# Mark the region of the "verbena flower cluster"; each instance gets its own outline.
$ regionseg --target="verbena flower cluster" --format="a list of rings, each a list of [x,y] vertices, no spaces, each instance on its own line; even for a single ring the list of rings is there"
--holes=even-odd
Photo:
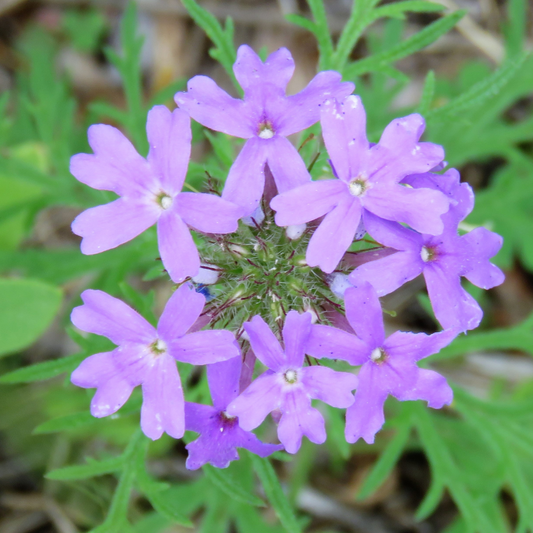
[[[473,192],[453,168],[445,171],[443,147],[420,140],[425,120],[418,113],[394,120],[385,129],[377,145],[367,141],[365,111],[360,98],[351,94],[355,87],[334,71],[320,72],[301,93],[286,97],[285,90],[295,68],[289,50],[279,49],[264,62],[247,46],[239,47],[234,73],[244,92],[244,99],[232,98],[205,75],[189,80],[187,91],[176,94],[177,110],[156,106],[148,113],[147,132],[150,149],[145,160],[116,127],[92,125],[88,134],[93,154],[77,154],[70,163],[74,177],[93,188],[112,191],[120,197],[108,204],[86,210],[73,221],[72,231],[83,238],[81,248],[84,254],[99,253],[121,245],[156,223],[162,264],[176,287],[155,328],[125,303],[99,290],[85,290],[82,305],[74,309],[71,320],[79,329],[109,338],[118,348],[89,357],[71,374],[74,385],[97,389],[90,407],[95,418],[113,414],[126,402],[135,386],[142,385],[141,429],[150,439],[158,439],[164,432],[179,440],[187,429],[200,435],[188,445],[187,468],[195,469],[208,462],[221,469],[237,458],[238,446],[264,457],[278,450],[297,453],[304,435],[315,444],[326,441],[325,418],[312,399],[346,411],[346,440],[352,443],[361,438],[371,444],[384,422],[384,403],[389,394],[400,400],[424,400],[435,409],[451,403],[453,392],[443,376],[417,365],[420,360],[438,352],[462,332],[478,327],[483,315],[480,306],[461,286],[461,277],[486,290],[504,282],[503,273],[489,261],[502,245],[501,237],[481,227],[464,234],[461,223],[473,208]],[[246,140],[230,170],[221,194],[183,192],[191,150],[191,118],[210,129]],[[431,335],[398,331],[386,337],[379,297],[390,293],[423,273],[434,313],[444,330]],[[320,121],[333,179],[312,180],[305,163],[287,137]],[[186,402],[176,362],[207,366],[207,379],[213,406]],[[281,445],[262,443],[253,432],[271,413]],[[355,253],[349,249],[362,238],[373,243],[372,249]],[[257,358],[262,369],[254,380]]]

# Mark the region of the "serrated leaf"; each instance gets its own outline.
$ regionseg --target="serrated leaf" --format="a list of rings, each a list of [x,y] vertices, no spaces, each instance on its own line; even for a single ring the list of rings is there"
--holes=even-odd
[[[102,461],[98,461],[92,460],[85,465],[81,465],[69,466],[53,470],[49,472],[44,476],[48,479],[57,480],[80,480],[116,472],[121,470],[124,465],[124,459],[121,455],[121,457],[109,459]]]
[[[265,502],[253,494],[252,494],[245,488],[232,476],[226,471],[212,467],[211,465],[204,465],[203,469],[208,479],[222,491],[233,499],[240,502],[255,506],[265,506]]]
[[[62,300],[62,290],[56,287],[36,280],[27,279],[4,278],[0,280],[0,300],[2,304],[0,311],[0,356],[16,352],[33,344],[48,328],[58,311]]]
[[[260,480],[266,495],[280,521],[288,533],[302,533],[294,512],[282,488],[275,472],[271,464],[267,459],[259,457],[253,454],[250,454],[254,469]]]
[[[453,28],[461,18],[465,15],[466,11],[457,11],[436,21],[411,37],[401,42],[387,50],[355,62],[345,68],[345,76],[350,79],[368,72],[380,70],[396,61],[412,54],[434,42]]]

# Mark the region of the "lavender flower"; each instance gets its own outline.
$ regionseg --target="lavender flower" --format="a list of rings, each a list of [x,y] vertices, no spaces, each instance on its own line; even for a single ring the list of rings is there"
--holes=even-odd
[[[376,292],[370,284],[364,283],[357,287],[349,288],[345,294],[346,318],[357,335],[326,325],[312,325],[306,352],[315,357],[327,357],[345,360],[354,365],[362,365],[358,376],[359,380],[354,403],[348,408],[345,434],[348,442],[353,443],[362,437],[367,443],[373,443],[375,435],[384,424],[383,404],[389,394],[402,401],[421,399],[427,401],[430,407],[439,408],[452,402],[453,394],[444,377],[433,371],[418,368],[416,362],[437,352],[452,341],[457,335],[456,331],[448,330],[431,335],[397,332],[385,339],[382,311]]]
[[[418,142],[424,130],[424,119],[416,114],[395,120],[386,127],[377,145],[371,145],[366,138],[366,115],[359,96],[349,96],[342,103],[331,98],[322,108],[321,121],[325,143],[332,162],[333,171],[339,179],[312,182],[279,195],[272,200],[270,205],[277,213],[275,218],[277,225],[286,226],[305,223],[326,215],[309,242],[306,257],[309,266],[319,266],[325,273],[332,273],[353,241],[362,220],[366,222],[366,214],[372,213],[384,219],[405,223],[418,230],[431,234],[440,234],[444,228],[440,216],[448,210],[448,200],[440,191],[408,188],[399,184],[407,175],[430,170],[444,158],[443,148],[435,144]]]
[[[132,239],[157,222],[159,249],[163,264],[174,282],[178,283],[197,274],[200,267],[200,261],[196,247],[187,226],[206,233],[231,233],[237,229],[239,219],[243,213],[241,208],[214,195],[185,192],[180,192],[184,182],[190,156],[191,142],[190,119],[184,111],[176,110],[172,113],[164,106],[156,106],[148,113],[147,132],[150,150],[146,160],[141,156],[117,128],[102,124],[90,126],[88,133],[89,142],[95,154],[76,154],[71,160],[71,172],[80,181],[96,189],[113,191],[121,197],[108,204],[89,209],[81,213],[72,223],[72,231],[83,238],[81,249],[84,254],[92,255],[114,248]]]
[[[443,216],[444,230],[441,235],[435,236],[418,233],[393,222],[385,222],[370,214],[365,220],[368,233],[381,244],[395,248],[398,252],[381,259],[364,264],[355,269],[350,276],[351,283],[356,284],[366,281],[371,283],[379,296],[388,294],[420,274],[424,275],[429,296],[437,319],[444,328],[457,328],[463,331],[474,329],[479,325],[483,315],[481,308],[472,296],[462,288],[460,279],[463,275],[472,283],[487,290],[504,282],[504,273],[489,261],[498,252],[502,244],[502,237],[482,227],[475,229],[463,236],[457,235],[458,225],[471,211],[474,203],[473,192],[468,184],[460,182],[459,172],[452,169],[441,175],[428,174],[408,177],[407,181],[414,187],[438,188],[450,197],[452,204],[449,212]]]
[[[226,410],[229,416],[239,416],[239,424],[245,431],[250,431],[259,426],[269,413],[276,410],[281,412],[278,430],[279,439],[289,453],[296,453],[300,447],[303,434],[315,443],[323,443],[326,439],[325,422],[319,411],[311,406],[311,399],[318,399],[338,408],[345,408],[352,404],[353,396],[351,392],[357,385],[357,377],[351,373],[337,372],[322,366],[311,366],[303,367],[306,346],[311,329],[312,314],[291,311],[287,314],[283,330],[284,350],[261,316],[256,316],[249,322],[243,325],[249,337],[252,348],[257,357],[269,370],[260,376],[237,398],[230,403]]]
[[[240,351],[231,332],[223,330],[203,331],[186,334],[201,313],[205,303],[205,297],[183,284],[170,298],[162,314],[156,329],[135,311],[123,302],[101,291],[87,290],[82,293],[83,305],[74,309],[71,316],[72,321],[79,329],[107,337],[119,347],[111,351],[90,356],[72,373],[71,380],[75,385],[85,388],[98,388],[91,402],[91,414],[98,418],[107,416],[117,411],[128,399],[134,387],[142,384],[143,402],[141,413],[141,429],[151,439],[158,439],[164,431],[175,438],[182,438],[184,431],[184,398],[176,361],[199,365],[214,363],[239,356]]]
[[[231,461],[240,459],[236,447],[245,448],[261,457],[265,457],[277,451],[282,450],[283,446],[263,443],[252,433],[239,428],[238,418],[227,415],[226,410],[229,403],[239,395],[240,390],[239,386],[243,364],[240,357],[236,357],[229,360],[207,366],[207,376],[213,402],[213,407],[189,402],[185,403],[185,429],[200,433],[200,437],[186,446],[189,453],[186,463],[188,469],[196,469],[207,463],[219,468],[226,468]]]
[[[320,72],[305,89],[293,96],[285,96],[286,87],[294,71],[294,62],[290,53],[286,48],[282,48],[270,55],[264,63],[248,45],[239,46],[234,71],[237,79],[244,91],[244,100],[233,99],[211,79],[204,76],[197,76],[188,81],[188,92],[176,93],[175,100],[179,107],[187,111],[192,118],[208,128],[248,140],[230,170],[222,197],[244,207],[248,216],[259,204],[265,183],[264,168],[266,162],[274,177],[278,190],[284,192],[309,181],[310,177],[303,161],[296,150],[286,137],[310,126],[318,121],[320,106],[327,98],[336,97],[341,98],[351,93],[355,87],[351,82],[341,83],[339,73],[332,71]]]

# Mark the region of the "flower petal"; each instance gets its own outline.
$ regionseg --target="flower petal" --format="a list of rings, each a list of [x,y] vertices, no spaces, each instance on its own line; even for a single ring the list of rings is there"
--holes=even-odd
[[[130,383],[119,376],[116,376],[99,386],[91,402],[90,411],[93,417],[100,418],[108,416],[119,410],[126,402],[129,398],[134,387]]]
[[[147,158],[148,162],[159,179],[162,191],[171,196],[175,195],[181,191],[186,176],[190,155],[192,138],[189,115],[184,110],[176,109],[172,112],[164,105],[154,106],[148,113],[147,122],[147,133],[150,149]]]
[[[337,408],[348,408],[354,401],[354,396],[352,392],[358,385],[358,379],[356,375],[346,372],[338,372],[324,366],[311,366],[302,369],[302,381],[305,385],[306,391],[313,399],[317,399]]]
[[[326,100],[335,98],[342,99],[354,91],[355,85],[350,82],[341,82],[341,76],[338,72],[332,71],[322,71],[317,74],[303,90],[296,94],[288,97],[284,103],[283,107],[276,118],[279,132],[282,136],[287,136],[300,131],[309,127],[315,123],[320,119],[320,110],[322,105]]]
[[[239,384],[241,375],[241,371],[243,366],[241,357],[234,357],[229,360],[213,364],[207,365],[207,377],[212,400],[214,407],[220,411],[224,411],[230,402],[239,395]]]
[[[313,357],[319,358],[340,359],[346,361],[355,366],[360,365],[367,361],[370,356],[371,349],[361,340],[354,335],[335,327],[317,324],[313,324],[308,339],[306,349],[306,353]]]
[[[319,181],[313,181],[274,197],[270,203],[271,208],[277,211],[275,219],[277,226],[285,226],[301,224],[317,219],[332,210],[341,200],[346,194],[346,186],[339,180],[323,180]]]
[[[461,237],[461,241],[465,244],[471,257],[469,270],[463,275],[473,284],[484,289],[490,289],[501,284],[505,279],[504,273],[496,266],[490,263],[489,259],[498,253],[504,241],[501,236],[482,227],[478,227],[471,231],[467,234]]]
[[[222,194],[222,198],[227,201],[238,205],[244,208],[245,215],[249,215],[258,207],[263,191],[265,183],[265,165],[267,157],[268,143],[258,138],[254,137],[246,142],[240,152],[230,169]]]
[[[284,449],[283,445],[278,445],[274,444],[264,443],[257,438],[254,434],[250,432],[246,432],[241,429],[241,434],[239,435],[238,446],[246,449],[258,456],[262,457],[266,457],[277,451],[280,451]]]
[[[243,208],[236,205],[213,194],[185,192],[178,195],[176,199],[177,205],[177,209],[181,217],[187,224],[195,229],[206,233],[223,234],[231,233],[236,231],[238,227],[238,221],[244,213]]]
[[[175,283],[181,283],[188,277],[193,277],[198,274],[200,267],[200,260],[198,252],[189,230],[187,226],[180,217],[176,209],[171,209],[163,213],[159,219],[157,227],[159,251],[161,255],[162,263],[172,279]]]
[[[190,470],[196,470],[208,462],[217,468],[227,468],[232,461],[240,459],[235,444],[235,433],[241,429],[237,426],[228,430],[223,426],[218,426],[214,424],[205,430],[197,439],[187,445],[188,457],[186,461],[186,468]]]
[[[227,406],[226,412],[231,416],[239,416],[239,426],[244,430],[251,431],[260,425],[269,413],[279,408],[281,400],[281,383],[277,374],[271,374],[267,372],[263,374],[253,381],[249,387]]]
[[[121,196],[134,196],[143,195],[157,188],[157,179],[145,159],[139,155],[131,143],[117,128],[103,124],[91,125],[88,131],[89,143],[95,154],[77,154],[72,157],[70,163],[70,172],[75,176],[77,180],[95,189],[113,191]]]
[[[312,443],[321,444],[326,440],[325,422],[320,412],[312,407],[310,399],[302,388],[295,388],[285,394],[282,409],[282,415],[278,427],[278,437],[288,453],[295,454],[300,447],[303,435],[307,436]]]
[[[184,396],[176,363],[169,355],[163,354],[158,356],[155,363],[145,378],[142,385],[143,395],[143,402],[141,410],[141,428],[144,434],[153,440],[159,439],[164,432],[177,440],[183,436],[185,429]]]
[[[350,96],[343,101],[330,100],[322,107],[321,122],[325,144],[337,176],[345,182],[357,177],[364,168],[367,159],[366,155],[369,145],[366,135],[366,114],[360,98],[356,96]]]
[[[105,352],[92,355],[83,360],[77,368],[71,373],[71,382],[78,387],[87,388],[96,388],[108,381],[118,373],[114,363],[113,352]]]
[[[361,207],[360,203],[357,199],[345,198],[331,211],[325,217],[311,238],[306,254],[306,260],[308,265],[312,267],[318,266],[323,271],[330,274],[337,266],[353,241],[361,216]]]
[[[286,317],[283,329],[283,339],[285,347],[286,362],[290,367],[300,368],[303,364],[305,353],[306,342],[310,333],[312,314],[308,312],[301,314],[294,310],[290,310]]]
[[[302,158],[294,146],[284,137],[277,135],[265,142],[267,149],[267,162],[276,184],[278,191],[282,193],[303,185],[311,181],[311,177]]]
[[[451,404],[453,400],[453,391],[443,376],[434,371],[423,369],[419,369],[418,378],[415,385],[408,391],[403,394],[401,400],[423,400],[427,402],[428,406],[438,410],[445,405]]]
[[[168,343],[175,339],[183,336],[193,325],[201,314],[205,304],[205,297],[186,283],[177,289],[171,296],[166,305],[159,320],[157,331],[161,339]]]
[[[178,106],[189,114],[194,120],[207,127],[230,135],[247,139],[254,136],[259,117],[254,116],[254,110],[243,101],[231,97],[210,78],[205,76],[196,76],[189,80],[187,87],[188,92],[178,92],[174,98]]]
[[[364,282],[360,285],[346,290],[345,295],[345,306],[347,319],[359,338],[363,340],[369,347],[372,350],[377,347],[381,347],[385,339],[385,335],[384,328],[381,305],[375,290],[369,283]]]
[[[212,364],[240,356],[240,350],[232,332],[225,330],[209,330],[190,333],[180,338],[174,339],[168,342],[169,353],[177,360],[183,362],[198,365]]]
[[[208,429],[212,425],[212,421],[219,417],[219,411],[212,406],[190,402],[185,402],[185,429],[189,431],[193,431],[198,433],[202,433]]]
[[[139,314],[122,301],[102,291],[96,290],[86,290],[81,295],[84,305],[74,308],[71,315],[71,320],[75,326],[84,331],[107,337],[117,345],[127,342],[136,342],[144,344],[148,344],[154,341],[156,337],[155,329]]]
[[[72,223],[72,229],[73,233],[82,237],[81,250],[84,255],[92,255],[112,249],[131,240],[156,223],[160,215],[160,210],[154,200],[153,205],[140,201],[124,198],[119,198],[113,202],[87,209],[78,215]]]
[[[451,343],[457,337],[458,331],[449,329],[429,335],[424,333],[414,333],[397,331],[387,338],[384,344],[385,351],[394,359],[415,362],[437,353],[443,348]]]
[[[251,345],[257,358],[267,367],[275,371],[286,366],[286,357],[277,338],[260,315],[256,315],[250,321],[243,324],[245,330],[249,336]]]
[[[345,436],[348,443],[355,443],[359,438],[363,438],[368,444],[374,443],[375,435],[381,428],[385,422],[383,407],[388,394],[386,390],[381,387],[379,367],[372,363],[367,363],[361,367],[359,375],[359,384],[355,396],[354,403],[346,410],[346,421]]]
[[[458,329],[462,331],[475,329],[481,321],[483,312],[474,298],[462,288],[459,275],[437,261],[427,264],[424,272],[428,293],[436,318],[444,329]]]
[[[366,210],[364,212],[364,221],[366,230],[378,243],[396,250],[405,251],[411,250],[420,253],[422,247],[424,242],[422,235],[399,224],[379,217]]]

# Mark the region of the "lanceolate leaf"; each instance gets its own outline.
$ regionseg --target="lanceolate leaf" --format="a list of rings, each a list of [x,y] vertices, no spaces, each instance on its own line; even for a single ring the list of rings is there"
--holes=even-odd
[[[124,464],[124,459],[121,455],[121,457],[100,461],[96,461],[92,460],[85,465],[80,465],[70,466],[54,470],[46,474],[47,479],[60,480],[79,480],[111,473],[121,470]]]

